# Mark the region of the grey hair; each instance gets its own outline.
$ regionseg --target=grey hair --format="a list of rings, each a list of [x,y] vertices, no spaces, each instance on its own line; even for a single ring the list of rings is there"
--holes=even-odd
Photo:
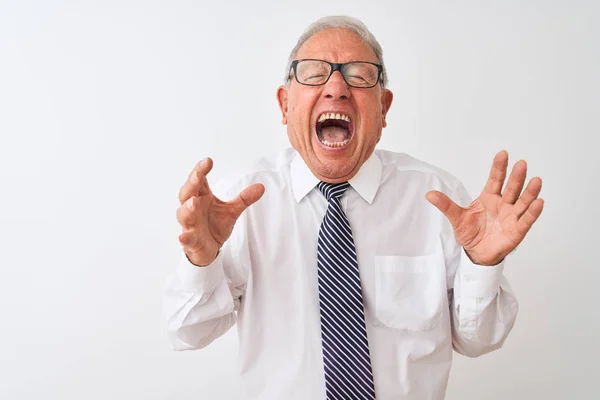
[[[321,18],[310,25],[300,37],[296,45],[291,52],[289,57],[284,79],[286,85],[290,76],[290,72],[291,64],[296,57],[298,51],[303,44],[314,35],[322,31],[329,29],[345,29],[353,32],[359,36],[372,48],[375,53],[378,63],[382,65],[383,71],[382,86],[386,87],[388,82],[387,73],[383,59],[383,51],[381,46],[374,36],[369,30],[364,23],[356,18],[347,16],[327,16]]]

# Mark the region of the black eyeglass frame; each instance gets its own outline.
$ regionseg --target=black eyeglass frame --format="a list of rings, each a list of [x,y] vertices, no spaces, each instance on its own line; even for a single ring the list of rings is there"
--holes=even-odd
[[[382,65],[366,61],[353,61],[345,63],[332,63],[325,60],[315,59],[300,59],[298,60],[293,60],[290,66],[290,73],[293,69],[295,79],[299,84],[307,86],[321,86],[326,84],[334,72],[339,70],[339,71],[347,85],[351,87],[363,89],[373,88],[379,83],[383,83],[383,67]],[[346,78],[342,72],[342,67],[349,64],[353,64],[354,63],[364,63],[373,65],[377,67],[378,71],[377,79],[375,83],[371,86],[356,86],[349,83]],[[322,83],[318,84],[311,84],[303,83],[298,80],[296,68],[300,61],[318,61],[323,62],[330,65],[331,69],[330,73],[326,80]],[[289,75],[287,79],[292,79]]]

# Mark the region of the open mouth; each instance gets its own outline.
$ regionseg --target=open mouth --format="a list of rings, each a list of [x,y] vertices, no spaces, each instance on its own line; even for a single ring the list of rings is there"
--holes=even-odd
[[[319,117],[316,124],[316,131],[318,139],[324,146],[332,148],[337,148],[345,146],[351,139],[354,132],[354,128],[350,117],[344,114],[334,113],[322,113]]]

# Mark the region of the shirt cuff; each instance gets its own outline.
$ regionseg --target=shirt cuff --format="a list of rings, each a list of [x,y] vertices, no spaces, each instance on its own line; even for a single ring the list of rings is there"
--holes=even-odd
[[[485,298],[494,297],[498,292],[503,272],[505,260],[494,266],[484,266],[475,264],[469,259],[463,247],[461,250],[461,259],[459,271],[460,277],[462,295],[468,297],[476,297]]]
[[[203,292],[212,291],[224,278],[223,264],[222,257],[223,259],[222,251],[219,252],[215,260],[209,265],[201,267],[192,264],[184,253],[183,254],[176,273],[185,291],[192,292]]]

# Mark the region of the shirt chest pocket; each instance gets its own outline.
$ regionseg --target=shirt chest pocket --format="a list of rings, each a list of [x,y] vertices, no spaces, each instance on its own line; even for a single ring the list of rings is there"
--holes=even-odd
[[[439,324],[443,314],[445,286],[440,276],[443,270],[441,261],[436,253],[432,255],[411,257],[407,256],[375,256],[375,281],[376,285],[375,298],[375,315],[378,323],[392,328],[420,331],[430,330]]]

